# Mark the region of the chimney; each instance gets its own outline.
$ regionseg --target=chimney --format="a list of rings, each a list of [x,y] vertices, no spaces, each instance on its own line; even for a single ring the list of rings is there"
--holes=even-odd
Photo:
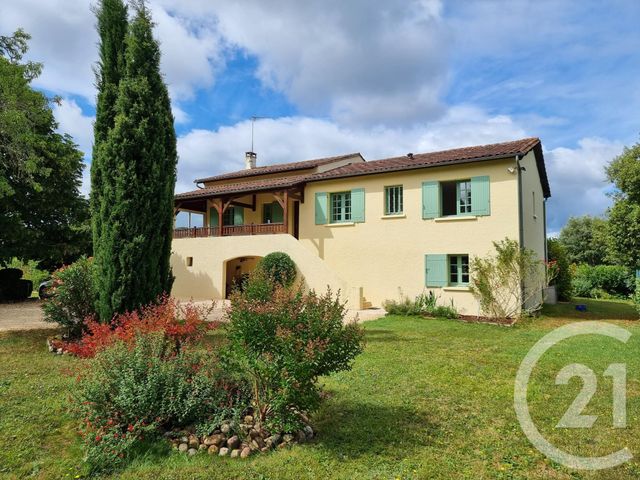
[[[257,154],[253,152],[246,152],[245,155],[245,169],[252,169],[256,167],[256,162]]]

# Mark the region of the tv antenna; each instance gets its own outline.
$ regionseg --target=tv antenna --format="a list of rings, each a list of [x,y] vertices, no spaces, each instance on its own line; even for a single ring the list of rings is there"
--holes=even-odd
[[[269,118],[270,117],[260,116],[255,116],[255,115],[251,117],[251,152],[254,152],[254,128],[255,122],[256,120]]]

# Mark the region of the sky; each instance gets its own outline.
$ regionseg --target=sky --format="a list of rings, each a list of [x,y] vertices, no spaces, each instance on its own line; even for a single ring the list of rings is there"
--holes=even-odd
[[[548,232],[555,236],[570,216],[603,214],[611,202],[603,167],[627,146],[639,141],[640,79],[640,3],[636,0],[583,1],[563,0],[384,0],[314,0],[302,2],[293,0],[149,0],[162,55],[161,66],[172,99],[179,153],[177,192],[194,189],[193,179],[244,168],[244,152],[251,148],[251,116],[265,117],[255,121],[254,147],[260,165],[302,160],[359,151],[367,160],[537,136],[542,140],[552,195],[548,202]],[[0,35],[8,35],[22,26],[32,37],[29,59],[44,63],[44,72],[33,84],[49,95],[60,95],[64,102],[53,107],[60,130],[73,136],[90,166],[96,95],[93,70],[97,57],[97,36],[91,0],[17,0],[0,4]],[[89,167],[85,168],[83,192],[89,194]]]

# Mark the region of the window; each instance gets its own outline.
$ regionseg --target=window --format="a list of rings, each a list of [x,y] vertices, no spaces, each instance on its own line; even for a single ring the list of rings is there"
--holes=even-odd
[[[445,216],[470,214],[472,211],[471,201],[472,197],[470,180],[462,180],[464,181],[444,182],[441,184],[442,204],[442,215]]]
[[[351,192],[341,192],[339,193],[331,193],[330,199],[331,219],[331,223],[350,222],[352,218],[351,211]]]
[[[263,206],[263,223],[283,223],[283,209],[281,205],[277,202],[270,203],[265,203]]]
[[[403,213],[403,185],[393,186],[385,187],[385,215],[398,215]]]
[[[469,255],[449,255],[449,285],[455,286],[462,285],[468,285],[469,281]]]
[[[234,225],[235,211],[234,207],[229,207],[224,211],[223,216],[223,226],[232,226]]]
[[[193,265],[193,257],[188,256],[187,258],[186,256],[186,263],[187,267],[192,267]]]

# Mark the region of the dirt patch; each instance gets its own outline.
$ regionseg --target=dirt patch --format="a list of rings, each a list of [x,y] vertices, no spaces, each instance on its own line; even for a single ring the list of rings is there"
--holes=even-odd
[[[57,328],[56,325],[44,321],[41,306],[42,302],[38,299],[29,299],[23,302],[7,303],[0,303],[0,331],[8,331],[25,330],[49,328]]]

